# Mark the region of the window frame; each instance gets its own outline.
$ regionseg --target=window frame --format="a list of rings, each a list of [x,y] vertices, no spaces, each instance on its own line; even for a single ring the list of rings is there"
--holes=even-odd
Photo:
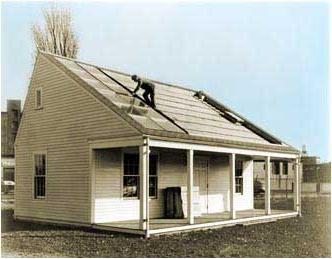
[[[121,161],[121,180],[120,182],[121,186],[120,191],[120,195],[121,199],[126,200],[139,200],[140,190],[139,186],[137,196],[129,197],[124,197],[124,176],[125,178],[124,169],[124,158],[126,154],[137,155],[139,156],[139,153],[135,150],[127,149],[123,150],[122,148]],[[158,177],[159,179],[159,166],[160,156],[159,152],[151,152],[150,150],[150,156],[155,156],[157,157],[156,162],[156,175],[154,176],[150,176],[149,174],[149,184],[150,182],[150,177],[156,177],[156,195],[154,196],[149,196],[149,199],[158,199],[159,182]],[[137,176],[138,180],[138,187],[140,183],[140,178],[139,171]]]
[[[289,173],[288,162],[283,162],[283,168],[282,173],[283,171],[283,175],[287,175],[287,177]]]
[[[5,181],[11,181],[15,182],[15,167],[3,167],[2,176],[2,180]],[[10,170],[13,170],[13,176],[14,176],[13,180],[4,179],[6,178],[5,176],[9,175],[12,173],[8,174],[9,169]]]
[[[244,191],[244,182],[243,178],[244,179],[243,175],[244,171],[244,161],[242,160],[236,160],[235,163],[235,194],[239,195],[243,195]],[[238,175],[237,174],[237,169],[238,163],[241,163],[241,167],[242,171],[240,176]],[[241,187],[241,191],[239,191],[238,193],[237,188],[239,186]],[[241,180],[239,184],[237,182],[237,180]]]
[[[153,153],[151,155],[150,153],[150,158],[149,158],[150,160],[151,156],[155,156],[156,158],[156,174],[154,175],[150,175],[150,172],[149,173],[149,185],[151,181],[150,180],[151,178],[155,178],[156,179],[155,194],[154,196],[150,196],[150,185],[148,189],[149,193],[149,198],[152,199],[158,199],[158,184],[159,172],[158,174],[159,170],[159,154]],[[149,172],[150,170],[150,166],[149,168]]]
[[[35,89],[35,108],[36,110],[44,108],[43,107],[43,94],[42,87],[39,87]],[[38,92],[40,92],[40,105],[38,105]]]
[[[127,200],[134,200],[139,199],[139,191],[140,193],[139,186],[140,179],[139,170],[139,157],[138,158],[138,174],[135,175],[125,175],[125,156],[128,155],[139,155],[138,153],[134,152],[122,152],[122,166],[121,188],[121,195],[122,199]],[[133,176],[137,178],[137,196],[125,197],[124,194],[124,179],[126,176],[128,177]]]
[[[272,164],[272,175],[279,175],[280,177],[281,173],[280,161],[273,161]]]
[[[48,171],[47,152],[45,151],[38,151],[32,153],[33,168],[32,171],[32,196],[34,201],[41,201],[46,200],[47,196],[47,181]],[[44,177],[45,180],[44,189],[45,187],[44,194],[45,192],[44,196],[37,196],[35,192],[36,185],[35,178],[36,180],[36,174],[35,167],[36,163],[35,158],[36,155],[44,155],[45,157],[45,173],[42,177]],[[41,176],[37,176],[37,177],[41,177]]]

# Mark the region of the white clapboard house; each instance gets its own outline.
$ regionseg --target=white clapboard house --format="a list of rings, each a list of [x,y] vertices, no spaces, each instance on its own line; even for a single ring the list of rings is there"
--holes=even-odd
[[[140,234],[145,236],[194,229],[272,220],[300,215],[299,165],[299,151],[273,136],[203,92],[154,81],[156,88],[156,110],[146,105],[141,97],[133,97],[132,91],[136,85],[127,74],[39,51],[37,56],[24,107],[23,115],[16,140],[16,168],[15,219],[88,226],[103,229]],[[287,211],[272,210],[270,203],[270,162],[275,160],[295,163],[296,171],[294,194],[294,208]],[[253,180],[253,164],[255,160],[265,161],[265,209],[254,209]],[[179,219],[165,218],[165,189],[169,187],[178,187],[181,191],[181,208],[185,217]]]

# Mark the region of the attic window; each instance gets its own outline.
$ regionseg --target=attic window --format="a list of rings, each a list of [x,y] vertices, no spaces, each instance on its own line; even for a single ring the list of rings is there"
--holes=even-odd
[[[35,94],[35,105],[36,109],[38,109],[42,108],[42,90],[41,88],[37,88]]]

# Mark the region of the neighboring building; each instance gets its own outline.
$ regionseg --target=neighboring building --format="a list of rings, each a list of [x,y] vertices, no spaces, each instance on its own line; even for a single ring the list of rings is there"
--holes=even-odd
[[[331,193],[331,162],[320,163],[319,157],[315,156],[308,156],[304,145],[302,152],[301,160],[303,165],[303,188],[305,192]]]
[[[270,210],[269,161],[299,161],[299,152],[201,91],[194,90],[154,81],[157,109],[150,108],[139,96],[133,96],[132,92],[136,84],[130,79],[130,75],[50,54],[39,52],[31,79],[22,119],[16,141],[16,167],[15,218],[29,220],[90,226],[97,228],[141,234],[147,236],[154,234],[240,223],[263,221],[296,216],[300,214],[299,180],[294,183],[294,208],[288,211]],[[254,209],[253,181],[254,160],[266,160],[266,167],[265,210]],[[187,219],[164,219],[172,209],[179,211]],[[295,180],[300,175],[297,163]],[[165,198],[165,188],[176,187],[168,190]]]
[[[332,191],[330,190],[331,176],[331,162],[324,163],[320,163],[319,157],[315,156],[309,156],[304,145],[302,149],[301,156],[302,170],[301,176],[302,188],[302,192],[322,192],[326,193]],[[294,185],[295,168],[293,163],[285,162],[275,161],[271,163],[272,170],[271,177],[271,190],[277,192],[293,191]],[[254,165],[254,175],[255,181],[260,181],[258,182],[264,183],[264,162],[258,160]]]
[[[275,161],[271,162],[271,190],[277,192],[281,191],[282,192],[286,192],[284,191],[290,192],[294,190],[294,175],[295,177],[294,163],[286,161]],[[264,177],[265,171],[265,166],[264,162],[260,161],[256,161],[254,164],[254,177],[255,181],[259,181],[260,183],[264,183],[265,175]]]
[[[13,191],[14,185],[15,162],[14,153],[14,144],[20,121],[21,117],[21,100],[7,100],[7,112],[1,112],[1,177],[2,191],[5,192]]]

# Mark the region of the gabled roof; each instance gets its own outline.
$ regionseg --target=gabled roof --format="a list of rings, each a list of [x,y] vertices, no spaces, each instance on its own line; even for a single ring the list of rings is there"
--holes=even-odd
[[[142,98],[133,96],[132,92],[137,84],[131,80],[131,75],[124,73],[47,53],[41,52],[39,53],[44,56],[97,98],[143,134],[187,140],[198,141],[211,144],[216,143],[231,146],[236,146],[244,148],[254,148],[262,150],[277,150],[283,152],[287,152],[298,153],[298,151],[255,125],[240,115],[223,105],[204,93],[182,87],[151,80],[156,86],[155,90],[156,110],[146,104]],[[141,95],[140,91],[137,95]]]

